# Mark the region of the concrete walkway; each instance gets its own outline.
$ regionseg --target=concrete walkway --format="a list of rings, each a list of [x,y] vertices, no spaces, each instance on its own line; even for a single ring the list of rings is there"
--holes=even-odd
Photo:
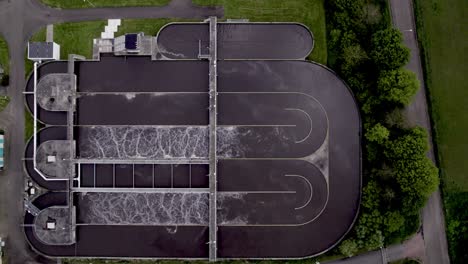
[[[421,88],[410,105],[406,108],[406,114],[409,122],[413,125],[417,125],[425,128],[429,133],[430,150],[428,154],[432,161],[435,161],[430,121],[427,103],[426,92],[426,88],[424,82],[416,31],[414,16],[413,4],[412,0],[390,0],[391,14],[392,12],[393,24],[404,34],[404,42],[411,50],[411,58],[406,68],[416,73],[421,84]],[[422,212],[423,235],[426,248],[426,258],[424,263],[433,264],[446,264],[450,263],[447,246],[444,217],[441,198],[439,189],[432,194]]]

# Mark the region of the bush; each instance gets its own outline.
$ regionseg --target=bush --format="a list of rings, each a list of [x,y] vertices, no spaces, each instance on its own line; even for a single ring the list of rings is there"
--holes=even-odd
[[[344,256],[351,257],[355,255],[358,251],[358,246],[356,242],[354,240],[350,239],[348,240],[343,241],[339,247],[339,249],[340,253],[344,255]]]
[[[0,96],[0,112],[4,110],[8,104],[10,100],[11,99],[7,96]]]
[[[405,219],[403,215],[401,215],[401,213],[397,211],[390,211],[385,214],[384,221],[384,225],[386,229],[386,232],[391,233],[397,232],[398,231],[403,227],[405,223]]]
[[[373,128],[368,129],[365,135],[366,139],[370,141],[371,142],[375,142],[379,144],[382,144],[386,142],[390,134],[390,131],[385,127],[379,123],[378,123],[372,127]]]

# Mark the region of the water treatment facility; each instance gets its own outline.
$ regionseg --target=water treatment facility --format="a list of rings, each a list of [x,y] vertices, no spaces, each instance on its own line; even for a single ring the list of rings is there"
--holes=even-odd
[[[352,92],[334,72],[322,65],[305,60],[313,48],[314,39],[310,29],[298,23],[256,23],[237,21],[220,22],[213,17],[199,23],[169,23],[155,37],[134,33],[113,39],[103,38],[95,40],[93,59],[88,60],[78,55],[70,55],[68,59],[36,63],[25,88],[25,100],[27,107],[36,120],[45,127],[37,127],[25,150],[24,169],[27,176],[24,223],[25,236],[33,249],[48,257],[144,258],[167,259],[296,259],[318,255],[334,247],[352,227],[359,209],[361,186],[361,122],[358,108]]]

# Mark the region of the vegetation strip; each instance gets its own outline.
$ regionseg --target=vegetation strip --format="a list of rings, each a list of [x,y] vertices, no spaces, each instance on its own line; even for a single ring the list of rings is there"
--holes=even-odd
[[[0,68],[2,68],[4,72],[2,77],[0,79],[0,85],[4,86],[8,86],[9,82],[9,55],[8,46],[5,40],[0,36]]]
[[[395,29],[391,25],[386,1],[370,1],[362,0],[354,1],[332,0],[327,2],[329,65],[339,73],[353,90],[361,106],[364,138],[363,147],[363,191],[360,216],[354,229],[347,238],[339,247],[340,254],[351,256],[360,251],[366,251],[402,241],[415,232],[419,226],[419,215],[430,194],[435,191],[439,183],[438,170],[426,156],[428,149],[428,136],[424,129],[417,127],[409,127],[405,121],[402,111],[411,101],[420,86],[415,74],[403,68],[409,60],[409,49],[402,44],[402,33]]]
[[[452,263],[468,263],[468,253],[465,248],[468,243],[468,214],[466,210],[468,206],[468,179],[467,175],[468,165],[465,161],[468,154],[468,139],[466,135],[468,125],[466,121],[468,91],[466,87],[466,73],[468,69],[465,56],[460,52],[465,49],[468,36],[463,26],[466,20],[464,12],[468,7],[468,2],[463,0],[456,0],[449,3],[441,0],[431,0],[427,1],[415,0],[415,9],[418,37],[420,44],[426,84],[429,92],[434,135],[438,152],[438,160],[441,167],[441,176],[443,180],[443,193],[446,215],[447,233],[451,258]]]

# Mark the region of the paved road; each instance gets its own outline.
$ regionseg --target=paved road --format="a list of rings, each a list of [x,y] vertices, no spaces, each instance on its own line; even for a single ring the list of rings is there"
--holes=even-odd
[[[432,144],[432,138],[430,121],[427,104],[426,93],[424,82],[416,31],[413,8],[411,0],[390,0],[391,11],[394,25],[403,32],[405,44],[411,49],[411,57],[407,68],[416,73],[421,83],[421,88],[415,97],[411,105],[407,106],[406,113],[409,121],[414,125],[418,125],[427,129],[429,133],[429,140],[431,144],[431,148],[428,155],[435,162]],[[448,255],[444,217],[441,200],[440,191],[438,190],[432,194],[423,210],[422,216],[423,232],[426,249],[426,259],[424,263],[445,264],[450,262]]]
[[[40,28],[50,24],[67,21],[80,21],[113,18],[161,18],[165,17],[178,18],[205,18],[212,15],[223,16],[223,8],[205,8],[193,6],[190,0],[173,0],[168,6],[162,7],[128,8],[106,8],[71,10],[63,10],[48,8],[33,0],[0,0],[0,33],[6,40],[9,46],[11,63],[10,72],[10,86],[8,91],[11,101],[7,110],[7,114],[0,116],[3,121],[0,125],[8,125],[6,136],[7,140],[6,167],[1,176],[0,183],[2,187],[0,191],[0,198],[2,202],[1,209],[2,220],[7,218],[6,225],[0,225],[0,235],[8,237],[7,245],[8,263],[36,263],[35,256],[28,248],[21,225],[23,218],[23,166],[22,162],[24,146],[24,104],[22,92],[25,86],[25,67],[24,56],[27,40]]]

